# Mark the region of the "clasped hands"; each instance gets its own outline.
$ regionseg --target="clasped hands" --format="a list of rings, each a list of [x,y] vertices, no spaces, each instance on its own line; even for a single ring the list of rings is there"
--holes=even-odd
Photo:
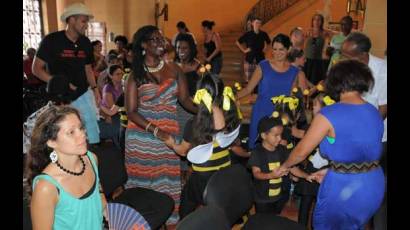
[[[310,174],[305,178],[304,179],[310,182],[316,181],[319,183],[321,183],[328,170],[327,168],[326,168]],[[275,169],[271,172],[274,177],[276,178],[281,177],[287,175],[291,169],[292,168],[284,167],[283,165],[276,169]]]

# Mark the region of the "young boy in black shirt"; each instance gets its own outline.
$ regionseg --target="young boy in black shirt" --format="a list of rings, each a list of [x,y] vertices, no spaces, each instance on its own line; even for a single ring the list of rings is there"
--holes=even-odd
[[[255,208],[257,213],[266,212],[280,214],[282,208],[278,204],[281,194],[281,187],[282,179],[276,171],[287,158],[289,154],[285,147],[279,144],[282,138],[283,127],[282,120],[278,117],[269,117],[265,116],[260,121],[258,125],[258,130],[259,136],[262,140],[262,143],[257,146],[252,152],[248,164],[251,167],[254,178],[254,190]],[[294,175],[305,179],[311,182],[311,179],[308,174],[295,167],[289,171]]]

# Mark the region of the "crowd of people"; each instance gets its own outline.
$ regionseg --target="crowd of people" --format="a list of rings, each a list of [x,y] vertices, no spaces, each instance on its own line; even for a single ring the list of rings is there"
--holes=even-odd
[[[222,38],[214,29],[215,21],[202,20],[203,40],[201,47],[183,20],[177,23],[178,33],[171,39],[166,38],[158,27],[150,25],[143,26],[136,31],[130,43],[125,35],[117,35],[114,40],[116,48],[103,55],[101,41],[91,41],[85,35],[87,24],[93,15],[84,4],[76,3],[66,8],[60,18],[66,25],[66,29],[46,35],[37,50],[31,48],[27,50],[28,58],[24,61],[25,83],[33,87],[46,86],[49,103],[31,115],[24,124],[23,151],[27,158],[25,172],[33,229],[63,228],[88,229],[102,229],[106,213],[106,204],[110,197],[105,197],[99,178],[97,157],[90,149],[106,141],[111,142],[123,155],[128,178],[121,191],[136,188],[148,189],[165,194],[173,199],[174,207],[165,224],[176,224],[204,203],[203,194],[208,181],[214,173],[235,164],[231,156],[238,155],[246,160],[242,163],[253,177],[253,189],[256,212],[280,215],[295,185],[294,193],[301,197],[297,222],[306,227],[311,223],[314,229],[362,229],[372,220],[379,226],[386,226],[385,216],[377,214],[386,208],[385,188],[387,168],[387,62],[370,54],[371,41],[365,34],[352,31],[353,21],[349,15],[341,18],[341,33],[324,29],[324,16],[317,14],[313,15],[310,28],[295,27],[289,34],[279,33],[271,37],[261,29],[261,18],[251,17],[248,30],[235,43],[244,54],[243,67],[246,87],[234,89],[224,83],[220,74],[223,67]],[[250,120],[247,145],[241,145],[240,132],[244,126],[238,100],[253,93],[257,94]],[[272,51],[271,58],[264,58],[270,47]],[[309,211],[315,202],[313,216]]]

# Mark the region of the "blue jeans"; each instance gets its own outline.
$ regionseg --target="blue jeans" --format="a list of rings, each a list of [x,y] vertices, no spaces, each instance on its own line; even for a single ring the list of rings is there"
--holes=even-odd
[[[99,131],[100,133],[98,122],[97,113],[97,109],[93,92],[89,88],[84,94],[71,103],[71,106],[75,108],[79,111],[81,118],[81,119],[85,126],[87,134],[88,142],[91,144],[99,143],[100,142]]]
[[[103,139],[111,139],[116,147],[119,149],[121,149],[119,138],[120,134],[120,116],[117,114],[111,117],[112,123],[107,123],[105,120],[101,119],[98,123],[100,130],[100,138]]]

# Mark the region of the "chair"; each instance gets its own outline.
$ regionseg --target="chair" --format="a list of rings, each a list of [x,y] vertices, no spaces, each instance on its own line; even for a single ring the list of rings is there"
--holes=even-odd
[[[253,202],[252,186],[250,174],[247,171],[241,164],[236,164],[215,172],[209,180],[204,192],[204,201],[205,205],[210,205],[220,207],[227,217],[230,226],[233,226],[238,219],[248,212],[252,206]]]
[[[245,230],[269,230],[276,229],[281,230],[279,229],[288,230],[306,230],[306,227],[295,222],[285,217],[274,215],[276,214],[266,213],[256,213],[256,214],[249,217],[248,221],[247,221],[242,229]]]
[[[171,197],[166,194],[162,193],[149,189],[137,187],[133,188],[126,189],[117,197],[111,202],[115,203],[119,203],[127,205],[133,208],[142,215],[149,224],[152,229],[157,229],[164,224],[171,214],[174,208],[174,201]]]
[[[100,180],[105,194],[105,196],[109,198],[113,191],[120,186],[122,186],[127,180],[127,173],[125,167],[124,158],[124,154],[122,154],[120,150],[113,145],[113,143],[102,143],[97,146],[90,149],[90,150],[97,155],[98,161],[98,167]]]
[[[231,229],[227,220],[222,210],[217,207],[213,206],[204,206],[197,209],[193,212],[188,215],[177,225],[176,230],[210,230],[208,229],[217,230],[229,230]]]
[[[209,180],[204,192],[204,203],[207,205],[215,206],[220,208],[226,216],[231,227],[241,217],[249,211],[253,204],[252,182],[250,173],[241,165],[237,164],[221,170],[213,174]],[[281,229],[292,230],[297,230],[306,229],[305,227],[287,218],[268,213],[257,213],[257,214],[250,216],[244,226],[244,229],[249,230]]]

